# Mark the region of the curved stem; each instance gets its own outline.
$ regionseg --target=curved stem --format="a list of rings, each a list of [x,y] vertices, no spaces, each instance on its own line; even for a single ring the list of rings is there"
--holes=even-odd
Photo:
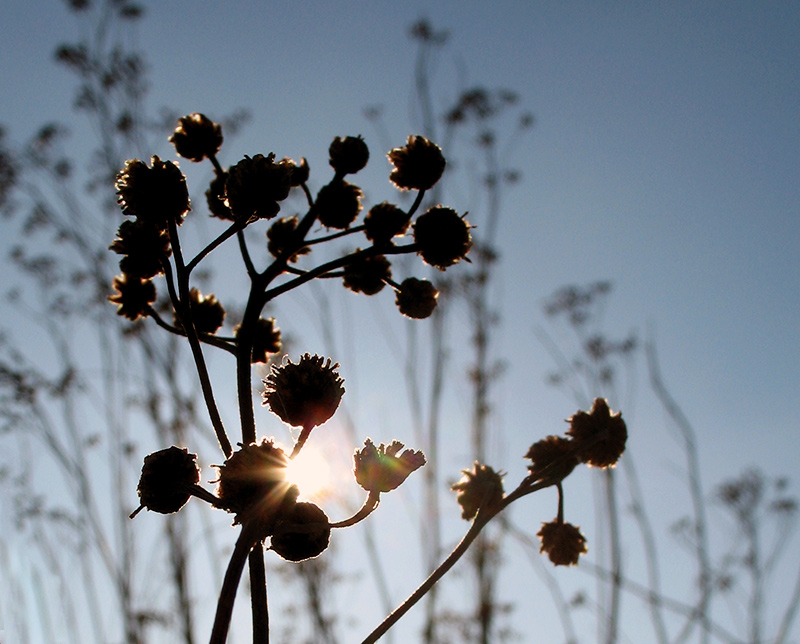
[[[494,507],[482,507],[478,512],[469,529],[462,539],[449,555],[408,598],[393,611],[363,640],[361,644],[373,644],[381,637],[427,593],[455,564],[467,551],[469,547],[492,518],[501,512],[511,503],[522,497],[555,484],[555,481],[549,480],[542,481],[532,484],[525,480],[511,493],[503,498],[501,502]]]
[[[378,507],[380,500],[380,492],[371,491],[368,497],[361,508],[350,518],[334,523],[329,524],[329,528],[342,528],[349,527],[363,520],[373,512]]]
[[[466,534],[451,553],[408,598],[386,617],[380,625],[375,629],[363,640],[361,644],[374,644],[379,639],[429,591],[455,564],[465,553],[491,517],[482,520],[479,512]]]

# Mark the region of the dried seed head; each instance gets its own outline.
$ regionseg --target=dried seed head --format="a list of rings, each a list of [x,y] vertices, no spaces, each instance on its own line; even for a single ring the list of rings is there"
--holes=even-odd
[[[235,515],[234,523],[244,523],[248,521],[259,521],[259,532],[265,536],[270,533],[279,512],[296,499],[296,488],[290,486],[286,481],[286,466],[289,460],[282,449],[274,445],[272,440],[263,439],[261,443],[251,443],[234,452],[221,466],[217,466],[219,470],[217,493],[223,507]]]
[[[147,280],[125,274],[113,278],[113,286],[117,293],[108,296],[108,300],[118,305],[117,314],[125,317],[132,321],[136,321],[140,317],[147,317],[150,306],[156,299],[156,289],[151,280]]]
[[[200,481],[200,473],[196,464],[197,455],[188,453],[187,449],[173,446],[150,454],[145,457],[137,490],[140,500],[141,506],[155,512],[166,514],[177,512],[188,500],[190,496],[189,489]]]
[[[199,162],[206,158],[215,156],[223,141],[221,126],[209,119],[204,114],[194,113],[187,116],[181,117],[175,130],[169,139],[179,155],[192,161]]]
[[[402,147],[392,149],[387,155],[394,168],[390,175],[390,179],[399,189],[406,190],[410,189],[427,190],[437,183],[441,177],[445,168],[446,162],[439,147],[424,137],[412,135],[408,137],[406,145]]]
[[[159,228],[150,222],[137,219],[124,221],[118,228],[117,235],[109,248],[124,257],[120,260],[120,269],[127,275],[148,279],[153,277],[163,272],[162,258],[168,257],[171,252],[169,238],[165,230]]]
[[[363,293],[367,295],[373,295],[381,291],[391,277],[391,265],[384,255],[377,255],[359,259],[345,266],[343,282],[345,287],[357,293]]]
[[[163,162],[158,156],[152,156],[150,168],[144,162],[137,160],[128,160],[116,180],[117,200],[124,214],[135,217],[140,220],[148,222],[160,229],[166,230],[169,221],[174,221],[178,224],[182,223],[183,217],[190,208],[189,195],[184,176],[175,162]]]
[[[270,153],[267,157],[259,154],[251,158],[246,156],[238,163],[229,169],[225,191],[227,204],[236,219],[262,218],[267,219],[274,217],[280,210],[279,202],[285,200],[290,193],[293,165],[284,161],[275,164],[274,154]]]
[[[528,467],[531,476],[535,481],[545,478],[560,481],[570,474],[579,461],[576,455],[574,446],[569,439],[559,436],[549,436],[532,445],[524,457],[531,459],[532,463]]]
[[[470,232],[470,225],[453,209],[435,205],[417,219],[413,227],[414,241],[419,247],[419,253],[426,263],[442,270],[458,262],[466,256],[472,245],[472,240]]]
[[[361,202],[362,192],[359,187],[344,181],[335,181],[320,189],[316,201],[317,212],[320,223],[328,228],[347,229],[356,219],[362,207]]]
[[[409,217],[405,212],[395,205],[387,202],[383,202],[372,207],[364,219],[365,233],[366,237],[376,245],[386,244],[390,243],[393,237],[405,233],[409,225]]]
[[[577,565],[580,555],[587,553],[586,539],[580,532],[578,527],[568,523],[561,523],[556,520],[548,523],[543,523],[541,528],[537,535],[541,540],[540,553],[546,553],[554,565]]]
[[[313,558],[322,553],[328,547],[331,531],[328,518],[321,508],[311,502],[299,502],[292,505],[281,517],[281,522],[277,525],[271,540],[270,548],[287,561],[298,562]]]
[[[330,145],[329,150],[330,164],[337,173],[341,175],[357,173],[366,166],[369,158],[369,149],[361,136],[354,137],[350,136],[342,138],[337,136]]]
[[[296,249],[299,240],[296,237],[296,231],[299,221],[297,216],[292,216],[279,219],[274,222],[268,229],[266,234],[268,239],[267,248],[271,255],[277,257],[283,253],[292,252],[292,255],[288,259],[289,263],[297,261],[299,255],[303,255],[310,252],[310,248],[306,245]]]
[[[308,428],[320,425],[327,421],[337,409],[344,393],[343,380],[338,373],[338,363],[332,365],[330,360],[317,355],[304,354],[296,364],[288,360],[280,366],[273,365],[270,373],[264,380],[263,404],[267,406],[285,422],[292,426]]]
[[[190,289],[190,304],[192,320],[196,330],[199,334],[207,334],[212,335],[216,333],[223,324],[225,316],[225,310],[214,295],[210,294],[205,296],[196,288]],[[181,331],[183,327],[176,313],[174,316],[174,326]]]
[[[627,438],[627,429],[620,412],[612,414],[606,399],[596,398],[589,413],[579,411],[569,419],[570,427],[566,432],[571,437],[579,459],[590,466],[601,468],[605,468],[614,466],[624,451]]]
[[[430,281],[413,278],[407,278],[401,284],[396,293],[396,303],[401,313],[406,316],[413,319],[423,319],[429,317],[436,307],[439,292]]]
[[[280,352],[282,347],[281,336],[281,331],[275,324],[275,318],[259,318],[255,332],[253,342],[252,363],[267,363],[269,360],[269,354],[276,354]],[[240,325],[237,325],[234,330],[235,335],[238,336]]]
[[[393,441],[388,447],[382,443],[376,448],[374,444],[370,439],[366,439],[363,448],[354,453],[354,469],[356,480],[362,488],[370,492],[388,492],[396,488],[406,480],[410,473],[422,467],[426,461],[424,454],[420,451],[415,451],[407,449],[400,453],[404,445],[398,441]]]
[[[462,509],[462,518],[466,520],[472,520],[483,507],[491,511],[500,504],[504,496],[503,479],[503,474],[488,466],[475,462],[473,470],[462,470],[463,478],[451,486],[452,490],[457,492],[457,501]]]

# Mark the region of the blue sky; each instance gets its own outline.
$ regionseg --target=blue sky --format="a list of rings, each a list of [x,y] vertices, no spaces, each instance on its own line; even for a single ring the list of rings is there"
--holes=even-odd
[[[533,332],[547,323],[540,311],[544,299],[561,285],[609,278],[615,289],[604,319],[612,335],[654,328],[666,382],[697,428],[709,486],[749,465],[794,477],[799,454],[797,404],[800,393],[800,118],[800,6],[795,2],[480,2],[228,2],[175,0],[150,3],[136,39],[150,62],[151,106],[165,105],[179,112],[202,111],[213,117],[247,106],[253,117],[245,132],[223,149],[224,162],[233,163],[242,155],[273,151],[279,156],[308,157],[318,188],[327,178],[327,147],[333,136],[363,133],[373,150],[365,189],[374,202],[393,197],[376,132],[362,114],[365,106],[383,103],[395,146],[419,125],[409,113],[414,51],[405,30],[419,16],[451,32],[449,44],[438,62],[434,98],[447,102],[466,85],[513,89],[537,118],[536,128],[513,149],[508,162],[522,171],[523,181],[506,195],[500,234],[502,253],[500,354],[508,361],[497,410],[505,447],[497,450],[497,467],[518,474],[525,469],[518,456],[540,435],[562,431],[560,421],[575,410],[572,401],[542,385],[552,363]],[[51,61],[52,45],[76,33],[60,2],[5,0],[0,17],[0,120],[11,137],[21,141],[44,121],[60,117],[73,98],[70,81]],[[655,495],[670,494],[680,453],[666,437],[664,416],[647,390],[643,362],[635,407],[624,411],[630,422],[631,447]],[[360,397],[384,409],[380,395],[354,383]],[[448,396],[462,405],[465,382],[455,378]],[[464,210],[466,187],[455,185],[452,206]],[[452,468],[466,466],[457,444],[453,444]],[[344,312],[353,302],[341,293],[333,303]],[[373,377],[369,363],[358,363],[359,376]],[[359,411],[361,422],[375,424],[373,412]],[[311,331],[309,351],[323,350]],[[288,312],[303,310],[302,298]],[[165,142],[157,153],[171,155]]]

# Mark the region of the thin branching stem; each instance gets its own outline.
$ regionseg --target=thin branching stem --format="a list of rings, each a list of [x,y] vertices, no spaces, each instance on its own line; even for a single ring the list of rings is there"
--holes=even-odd
[[[172,298],[188,340],[197,370],[205,403],[220,446],[226,457],[230,456],[233,451],[217,407],[210,378],[197,334],[191,317],[190,304],[189,280],[184,265],[177,230],[177,223],[170,219],[169,226],[170,240],[175,261],[179,293],[179,299],[170,288]],[[171,270],[169,262],[165,260],[162,264],[167,275],[167,284],[171,282],[170,274]]]

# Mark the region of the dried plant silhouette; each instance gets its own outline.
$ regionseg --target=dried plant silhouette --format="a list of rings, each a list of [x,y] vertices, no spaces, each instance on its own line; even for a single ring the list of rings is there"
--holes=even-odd
[[[673,529],[695,564],[696,595],[675,599],[662,590],[656,538],[633,464],[625,449],[627,429],[616,407],[624,392],[619,372],[638,355],[634,335],[615,342],[592,330],[591,318],[611,289],[606,282],[560,290],[548,303],[545,315],[564,318],[579,340],[576,358],[542,335],[560,369],[552,380],[573,395],[577,409],[562,435],[530,436],[526,476],[510,489],[491,446],[497,437],[490,416],[502,369],[493,341],[500,308],[491,298],[503,245],[497,234],[504,188],[519,180],[498,130],[506,118],[516,136],[533,122],[511,91],[464,86],[444,109],[434,104],[434,70],[448,35],[422,20],[410,28],[418,47],[413,76],[420,135],[395,134],[375,108],[367,112],[385,143],[380,150],[358,135],[326,140],[330,169],[313,169],[323,188],[311,192],[309,164],[270,153],[237,158],[233,138],[243,113],[216,121],[202,114],[148,116],[142,104],[147,84],[144,59],[115,39],[143,15],[133,2],[68,3],[91,37],[58,48],[55,58],[79,79],[75,107],[87,116],[100,141],[89,165],[89,188],[80,180],[64,126],[50,123],[19,147],[0,132],[0,210],[21,217],[23,236],[11,256],[27,283],[7,294],[32,325],[21,341],[4,337],[0,362],[0,411],[13,466],[0,472],[8,514],[57,584],[42,581],[38,567],[23,580],[0,537],[0,567],[21,643],[41,632],[50,642],[59,622],[72,642],[239,641],[246,636],[230,620],[247,566],[253,640],[335,642],[336,608],[327,601],[341,589],[335,549],[340,528],[360,531],[386,617],[362,641],[391,640],[393,626],[420,601],[423,642],[502,642],[516,635],[502,624],[510,608],[501,592],[501,552],[521,544],[561,617],[566,642],[578,642],[573,617],[581,606],[596,605],[597,642],[624,641],[623,609],[637,599],[649,614],[655,642],[789,642],[800,601],[800,575],[788,597],[778,597],[770,585],[786,560],[797,509],[786,482],[753,470],[720,485],[711,496],[704,490],[694,429],[662,382],[652,342],[645,347],[650,380],[685,447],[692,513]],[[303,339],[272,305],[290,291],[306,291],[323,309],[329,292],[339,288],[393,304],[408,324],[404,363],[414,446],[362,434],[348,412],[349,363],[332,347],[328,357],[304,352]],[[395,605],[381,560],[389,557],[369,519],[384,497],[410,478],[422,485],[419,530],[427,576],[404,602]],[[364,503],[339,518],[333,504],[302,499],[289,473],[291,464],[326,435],[353,451],[351,481],[336,484],[360,492]],[[441,420],[448,414],[441,392],[452,375],[447,358],[460,305],[468,312],[470,427],[461,450],[467,457],[462,473],[444,469]],[[598,536],[580,529],[591,517],[565,515],[563,481],[581,463],[598,470]],[[465,139],[476,165],[469,179],[484,200],[456,210],[443,188],[452,170],[451,154]],[[551,486],[559,502],[538,530],[522,530],[506,508],[522,497]],[[592,574],[597,596],[567,599],[545,561]],[[369,207],[353,178],[369,163],[382,163],[394,189]],[[463,558],[473,582],[453,608],[439,592],[440,580]],[[442,533],[446,493],[454,496],[467,529],[454,548]],[[646,580],[631,575],[623,538],[635,530],[642,536]],[[729,513],[732,538],[724,546],[710,542],[709,503]],[[198,577],[217,605],[211,633],[199,633]],[[289,446],[257,428],[256,402],[288,428]],[[720,603],[744,596],[744,628],[731,628],[720,615]],[[293,605],[275,621],[269,609],[291,589]],[[635,527],[627,531],[621,486],[626,485]],[[213,281],[214,261],[224,251],[225,279]],[[233,389],[239,417],[220,404]],[[210,182],[187,170],[193,164],[209,170]],[[78,335],[92,339],[83,350],[73,341]],[[433,350],[419,352],[423,333]]]
[[[142,508],[165,514],[177,513],[192,495],[233,515],[240,532],[224,578],[210,642],[225,643],[240,576],[248,562],[254,642],[268,642],[269,632],[263,547],[287,560],[296,562],[318,556],[328,547],[332,529],[351,527],[368,517],[379,506],[380,496],[395,489],[427,461],[422,452],[407,449],[398,441],[376,447],[368,437],[354,455],[354,478],[367,494],[362,508],[352,516],[332,523],[319,505],[298,501],[299,489],[286,479],[287,464],[299,454],[315,430],[333,416],[345,391],[337,363],[307,354],[274,366],[264,380],[263,403],[285,423],[300,430],[292,448],[285,451],[270,438],[258,438],[253,405],[252,366],[280,350],[280,336],[274,320],[261,317],[264,307],[278,297],[315,279],[340,279],[345,287],[371,296],[392,287],[400,314],[420,320],[433,314],[438,294],[431,282],[411,277],[397,283],[392,279],[390,257],[412,253],[431,266],[443,271],[466,258],[472,246],[469,222],[451,208],[437,204],[418,214],[424,196],[440,179],[447,164],[440,148],[422,136],[409,136],[404,146],[389,150],[390,179],[397,189],[417,192],[408,211],[386,201],[371,208],[359,224],[362,190],[344,178],[361,170],[369,161],[369,150],[362,137],[336,137],[328,149],[333,178],[313,196],[308,186],[309,164],[269,154],[246,157],[225,170],[216,158],[223,140],[221,126],[198,112],[182,118],[170,139],[179,155],[196,163],[208,158],[216,173],[206,193],[212,215],[231,223],[191,259],[184,259],[179,230],[192,217],[186,181],[177,164],[153,156],[151,163],[129,160],[116,178],[118,201],[127,220],[120,225],[111,249],[122,256],[110,301],[117,305],[117,313],[133,321],[147,317],[169,332],[185,337],[192,351],[205,404],[223,457],[215,493],[200,487],[195,455],[174,445],[146,456],[138,488]],[[493,517],[516,499],[552,485],[560,491],[557,517],[541,527],[541,550],[557,565],[576,564],[586,541],[575,526],[564,521],[562,481],[579,462],[603,469],[614,465],[624,450],[628,432],[619,413],[612,414],[604,400],[596,399],[589,412],[576,412],[565,437],[550,436],[533,444],[525,457],[531,460],[528,476],[506,496],[500,472],[478,461],[454,486],[463,517],[472,523],[464,538],[408,599],[390,614],[363,642],[375,642],[454,565]],[[210,253],[235,236],[250,287],[244,314],[232,337],[217,336],[226,313],[218,298],[191,287],[191,273]],[[235,357],[241,442],[235,451],[217,407],[202,345],[229,352]],[[264,267],[255,266],[243,231],[275,219],[264,231],[273,260]],[[314,265],[314,249],[353,235],[363,236],[366,247]],[[292,189],[303,190],[308,208],[303,217],[276,217]],[[155,310],[157,277],[164,281],[174,315],[171,323]]]

